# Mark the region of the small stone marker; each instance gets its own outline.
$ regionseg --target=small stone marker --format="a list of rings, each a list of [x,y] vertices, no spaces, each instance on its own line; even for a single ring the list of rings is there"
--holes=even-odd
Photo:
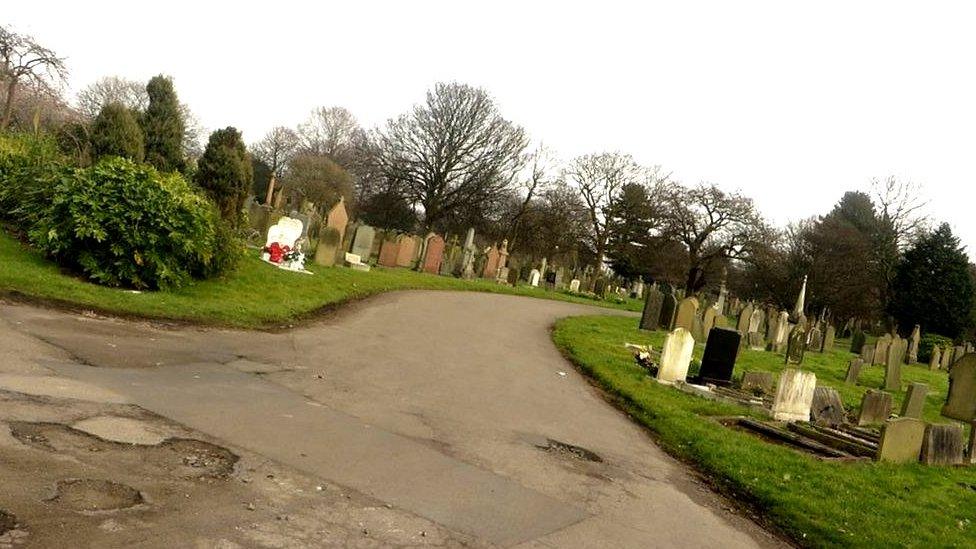
[[[647,293],[640,323],[640,329],[652,331],[657,329],[661,314],[661,310],[664,296],[661,292],[654,288],[650,288],[645,292]]]
[[[898,418],[886,421],[883,427],[876,457],[877,460],[895,463],[909,463],[918,461],[921,453],[926,427],[924,422],[913,418]]]
[[[668,334],[662,348],[660,363],[657,375],[658,380],[667,383],[672,383],[676,381],[685,381],[691,360],[695,342],[689,331],[679,327],[672,332]]]
[[[901,391],[901,370],[906,344],[904,340],[897,338],[890,345],[888,349],[886,360],[884,380],[884,389],[891,391]]]
[[[857,384],[861,368],[864,363],[863,359],[858,357],[850,360],[845,379],[845,384]]]
[[[836,331],[833,325],[827,327],[825,332],[824,339],[821,351],[825,353],[832,352],[834,348],[834,346]]]
[[[531,269],[529,276],[529,284],[534,287],[538,287],[540,281],[541,275],[540,271],[537,269]]]
[[[935,345],[932,347],[929,365],[929,369],[932,371],[940,369],[941,355],[941,348]]]
[[[892,395],[883,391],[867,390],[862,397],[857,425],[861,426],[880,423],[887,421],[890,417],[893,404]]]
[[[946,402],[941,411],[943,416],[967,422],[973,421],[976,417],[976,353],[965,356],[952,367],[949,373],[949,387]]]
[[[921,454],[921,462],[928,465],[955,465],[963,463],[963,433],[962,426],[954,423],[945,424],[928,424],[925,430]]]
[[[853,334],[851,340],[850,352],[856,354],[861,354],[865,345],[866,337],[862,330],[858,329]]]
[[[788,368],[782,371],[779,381],[772,408],[774,419],[778,421],[810,421],[810,412],[816,386],[816,377],[815,373]]]
[[[580,280],[578,279],[572,279],[570,282],[569,287],[569,291],[573,293],[577,293],[579,292],[580,284]]]
[[[928,387],[926,384],[914,382],[910,384],[903,401],[900,416],[921,419]]]
[[[740,344],[741,336],[738,331],[722,328],[713,328],[709,333],[702,359],[698,379],[703,383],[711,383],[726,386],[731,384],[732,375]]]
[[[818,424],[833,427],[840,426],[846,422],[846,413],[839,393],[831,387],[819,386],[815,388],[810,412],[811,416],[811,421]]]
[[[740,387],[742,391],[750,393],[760,392],[767,395],[772,394],[774,383],[772,372],[764,371],[746,371],[743,375]]]

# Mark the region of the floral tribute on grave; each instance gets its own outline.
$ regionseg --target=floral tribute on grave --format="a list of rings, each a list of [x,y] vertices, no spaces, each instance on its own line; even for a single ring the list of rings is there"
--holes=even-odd
[[[311,274],[311,272],[305,269],[305,250],[308,246],[307,239],[302,236],[304,226],[301,220],[283,216],[277,223],[269,228],[265,247],[263,248],[262,259],[266,262],[286,270]]]

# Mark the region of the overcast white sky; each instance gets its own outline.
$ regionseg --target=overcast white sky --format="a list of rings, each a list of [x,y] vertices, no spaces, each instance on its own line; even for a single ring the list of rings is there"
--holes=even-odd
[[[924,185],[934,219],[949,221],[971,251],[976,249],[976,227],[973,154],[976,149],[975,7],[965,2],[686,2],[398,1],[292,2],[58,2],[5,2],[0,19],[67,56],[74,91],[107,74],[146,80],[157,72],[173,75],[178,92],[209,130],[233,124],[252,142],[276,125],[296,125],[316,106],[344,105],[366,126],[378,124],[422,100],[425,90],[438,80],[456,80],[485,87],[494,95],[503,113],[565,158],[589,152],[620,149],[648,165],[658,164],[687,184],[706,180],[752,196],[766,216],[778,223],[827,212],[846,190],[868,190],[870,178],[892,174]]]

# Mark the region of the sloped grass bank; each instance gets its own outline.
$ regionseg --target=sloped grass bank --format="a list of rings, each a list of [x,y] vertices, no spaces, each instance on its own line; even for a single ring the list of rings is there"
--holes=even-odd
[[[976,547],[976,469],[875,463],[822,461],[782,446],[766,443],[748,434],[726,428],[709,418],[726,415],[750,415],[744,407],[705,400],[661,385],[649,378],[635,363],[623,343],[650,343],[659,349],[665,334],[640,332],[635,319],[592,316],[564,319],[556,324],[552,338],[565,355],[613,396],[634,419],[648,428],[666,451],[695,466],[725,493],[751,505],[770,523],[804,547]],[[865,387],[843,386],[849,354],[843,351],[847,342],[839,341],[835,353],[808,355],[803,367],[816,372],[820,383],[837,387],[848,407],[857,407]],[[902,382],[927,381],[932,392],[926,402],[925,418],[940,422],[938,411],[947,389],[946,375],[916,366],[905,366]],[[782,355],[757,351],[745,351],[736,365],[736,376],[749,369],[781,371]],[[865,367],[861,383],[880,387],[881,366]],[[699,359],[703,348],[699,345],[694,356]]]
[[[284,271],[264,263],[253,253],[248,255],[236,270],[220,278],[192,283],[173,291],[136,292],[97,285],[63,272],[55,265],[0,229],[0,295],[7,294],[111,314],[245,328],[273,327],[298,321],[328,307],[388,291],[411,289],[467,290],[511,294],[638,311],[642,303],[630,299],[617,303],[525,286],[514,288],[483,280],[468,281],[399,269],[376,268],[367,273],[339,267],[325,268],[309,265],[312,275]]]

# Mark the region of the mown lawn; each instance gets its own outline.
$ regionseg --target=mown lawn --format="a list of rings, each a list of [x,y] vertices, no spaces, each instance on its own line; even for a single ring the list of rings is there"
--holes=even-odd
[[[484,280],[468,281],[399,269],[375,268],[367,273],[341,267],[325,268],[309,265],[312,275],[284,271],[264,263],[252,252],[236,271],[222,278],[199,282],[174,291],[144,292],[140,293],[97,285],[64,273],[55,265],[0,229],[0,294],[18,294],[35,299],[47,300],[106,313],[247,328],[271,327],[297,321],[325,307],[387,291],[408,289],[469,290],[521,295],[637,311],[641,310],[641,301],[630,299],[617,303],[525,286],[514,288]]]
[[[727,415],[749,415],[747,408],[692,396],[654,382],[635,363],[624,342],[651,344],[659,350],[666,334],[639,332],[636,319],[590,316],[565,319],[556,324],[553,340],[573,362],[619,399],[621,405],[652,432],[665,450],[691,463],[716,482],[723,491],[754,505],[773,524],[802,546],[887,547],[976,547],[976,469],[875,463],[823,461],[782,446],[766,443],[748,434],[723,427],[708,417]],[[861,387],[845,386],[843,382],[850,354],[845,351],[849,342],[840,340],[831,354],[808,353],[802,367],[817,373],[819,383],[837,387],[847,407],[856,409],[866,388],[881,386],[883,370],[880,365],[862,368]],[[950,421],[938,416],[948,385],[945,372],[930,372],[922,366],[904,366],[903,386],[914,380],[928,383],[930,390],[924,414],[928,421]],[[735,376],[746,370],[781,371],[783,355],[748,350],[738,357]],[[697,346],[695,358],[700,359],[703,346]],[[903,394],[894,395],[900,405]]]

